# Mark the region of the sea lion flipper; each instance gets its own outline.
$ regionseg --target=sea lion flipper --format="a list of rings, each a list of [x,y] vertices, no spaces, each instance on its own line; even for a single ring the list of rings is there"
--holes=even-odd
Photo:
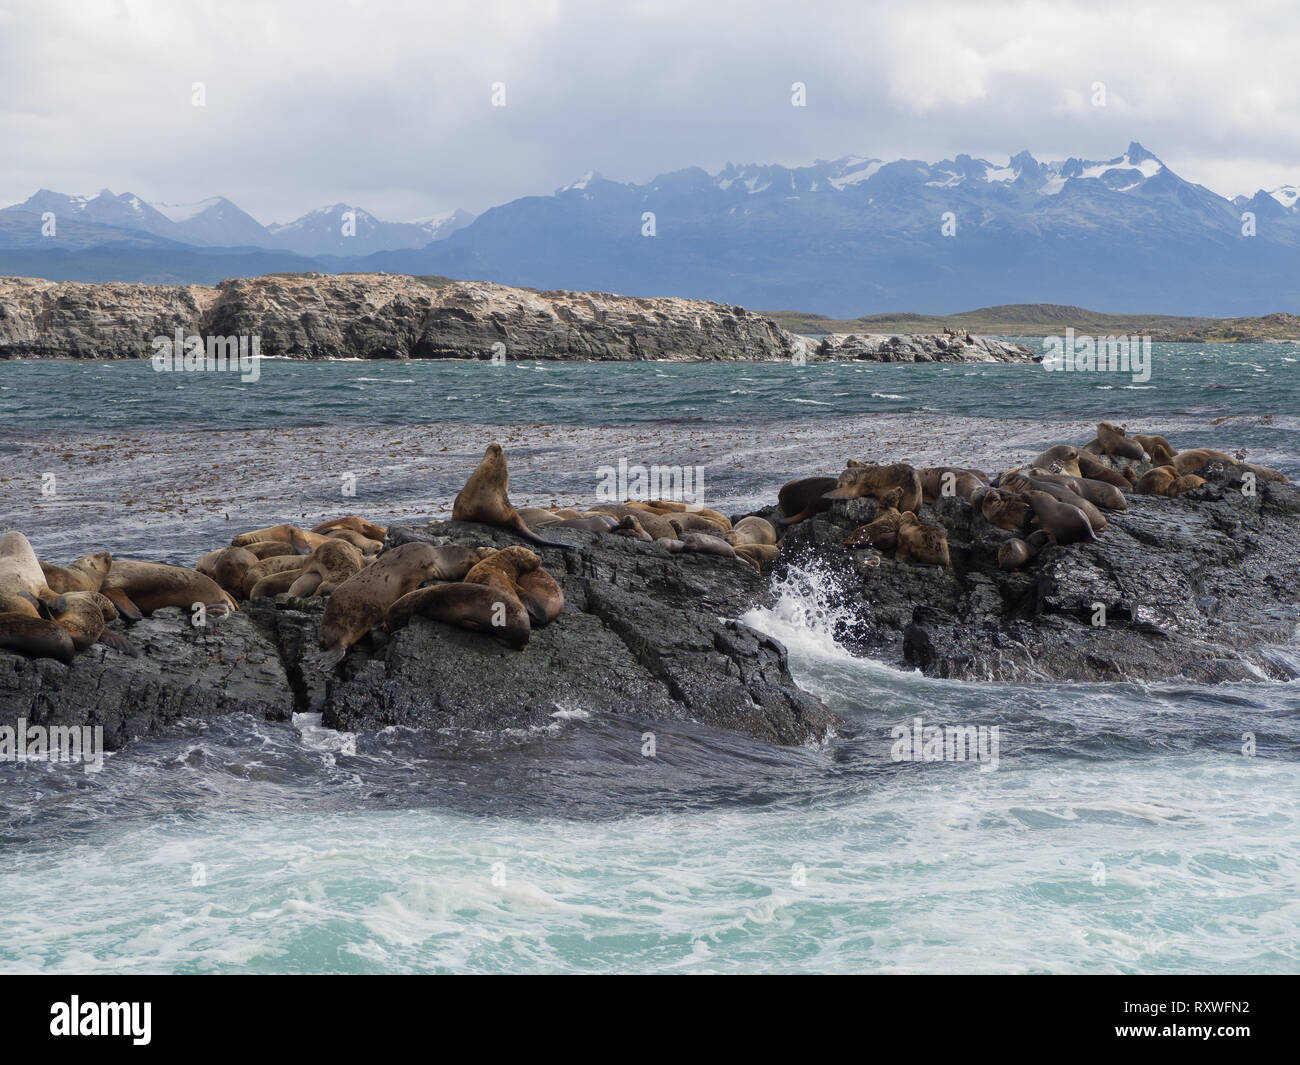
[[[133,621],[142,619],[143,615],[138,607],[121,588],[105,588],[101,590],[103,595],[110,600],[123,617]]]
[[[517,518],[517,522],[513,524],[514,530],[525,539],[535,544],[563,549],[570,551],[575,550],[574,546],[561,542],[543,539],[535,533],[523,522],[522,518]]]
[[[321,672],[329,672],[339,663],[343,660],[347,652],[347,647],[339,644],[324,649],[311,655],[305,657],[304,661]]]
[[[116,650],[130,657],[139,657],[140,653],[136,647],[121,634],[105,629],[100,635],[96,642]]]

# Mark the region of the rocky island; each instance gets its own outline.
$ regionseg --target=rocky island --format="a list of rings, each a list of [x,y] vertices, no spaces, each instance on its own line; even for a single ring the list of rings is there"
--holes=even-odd
[[[54,282],[25,278],[0,278],[0,358],[149,358],[153,339],[182,333],[200,337],[257,337],[261,355],[310,359],[339,358],[410,359],[449,358],[636,361],[869,359],[879,361],[1030,361],[1034,356],[1024,346],[940,336],[897,338],[853,336],[816,339],[791,333],[766,316],[733,306],[685,298],[638,298],[599,293],[539,291],[481,282],[382,274],[295,274],[228,280],[216,286]]]

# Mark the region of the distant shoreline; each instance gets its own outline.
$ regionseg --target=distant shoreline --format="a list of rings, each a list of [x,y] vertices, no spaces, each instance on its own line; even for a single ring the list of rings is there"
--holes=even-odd
[[[1105,336],[1140,335],[1162,343],[1300,343],[1300,315],[1279,313],[1258,317],[1217,318],[1140,314],[1107,314],[1078,307],[1047,304],[1017,304],[984,308],[947,315],[923,315],[903,312],[839,319],[795,311],[761,311],[791,333],[810,336],[848,333],[882,335],[907,335],[941,333],[945,328],[964,329],[989,338],[1022,338],[1061,335],[1070,327],[1079,335]]]

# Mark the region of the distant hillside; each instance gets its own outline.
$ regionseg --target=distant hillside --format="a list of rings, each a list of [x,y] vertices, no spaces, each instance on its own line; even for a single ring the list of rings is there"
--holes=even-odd
[[[1106,314],[1079,307],[1048,304],[1021,304],[990,307],[943,316],[927,316],[910,313],[881,314],[849,319],[838,319],[792,311],[763,312],[786,329],[799,334],[848,333],[897,334],[938,333],[947,327],[968,329],[973,334],[988,336],[1043,336],[1059,334],[1070,326],[1078,333],[1096,336],[1115,335],[1150,335],[1154,341],[1223,342],[1300,341],[1300,316],[1280,312],[1261,317],[1206,318],[1145,314]]]

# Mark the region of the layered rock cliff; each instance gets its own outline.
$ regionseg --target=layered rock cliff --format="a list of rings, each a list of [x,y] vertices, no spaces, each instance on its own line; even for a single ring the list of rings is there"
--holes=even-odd
[[[0,357],[149,358],[156,337],[256,337],[261,355],[309,358],[475,358],[613,360],[696,360],[869,359],[881,361],[952,361],[1030,358],[1029,350],[976,339],[968,343],[948,337],[830,337],[821,342],[790,333],[765,316],[737,307],[684,298],[633,298],[602,293],[544,292],[485,283],[379,274],[326,275],[309,273],[228,280],[214,287],[120,283],[86,284],[0,277]]]

